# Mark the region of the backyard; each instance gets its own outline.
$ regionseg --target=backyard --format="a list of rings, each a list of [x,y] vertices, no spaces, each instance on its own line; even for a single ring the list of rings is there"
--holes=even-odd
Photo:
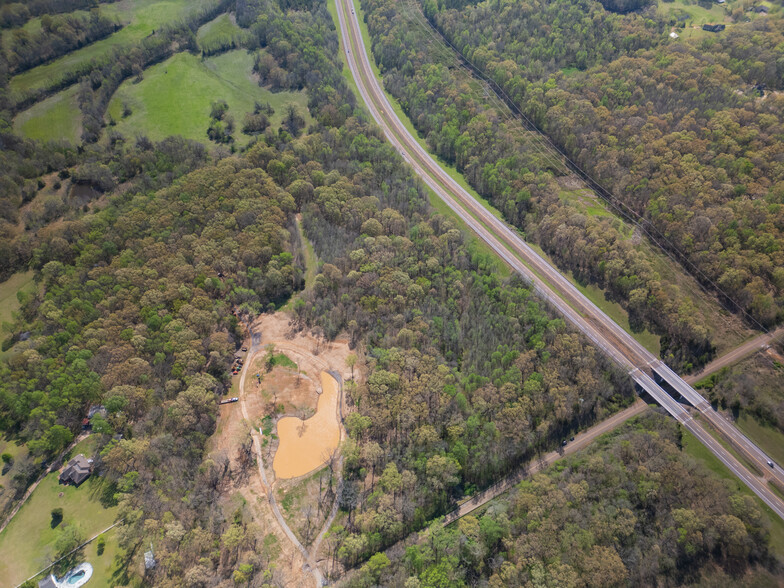
[[[56,545],[59,539],[64,544],[63,536],[72,532],[83,540],[87,540],[113,524],[117,514],[117,506],[105,508],[101,500],[106,487],[105,479],[92,476],[78,488],[60,485],[58,481],[58,472],[52,472],[45,477],[16,515],[0,535],[0,552],[4,557],[0,559],[0,576],[6,584],[14,586],[24,581],[51,562],[57,552]],[[107,567],[106,563],[113,555],[114,545],[111,541],[107,541],[107,552],[91,561],[97,572]],[[93,439],[88,438],[76,446],[71,453],[71,457],[81,453],[90,456],[94,445]],[[62,508],[62,519],[58,524],[51,511],[56,508]],[[91,549],[85,548],[85,558],[90,555]]]

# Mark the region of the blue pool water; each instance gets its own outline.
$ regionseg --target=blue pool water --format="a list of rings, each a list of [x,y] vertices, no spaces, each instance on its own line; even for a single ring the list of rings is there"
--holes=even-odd
[[[85,574],[84,570],[80,570],[79,572],[67,578],[66,583],[71,585],[76,584],[83,578]]]

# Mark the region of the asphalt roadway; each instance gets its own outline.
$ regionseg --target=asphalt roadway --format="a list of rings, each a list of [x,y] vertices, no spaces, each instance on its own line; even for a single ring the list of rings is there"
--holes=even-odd
[[[357,17],[349,0],[337,0],[337,9],[344,52],[357,88],[369,111],[391,143],[427,185],[484,241],[509,265],[528,279],[536,292],[562,314],[617,363],[627,370],[635,381],[702,442],[737,476],[783,519],[784,503],[768,486],[766,480],[756,477],[729,451],[720,444],[666,391],[651,377],[655,372],[702,413],[738,449],[763,472],[784,482],[784,475],[777,469],[770,470],[765,454],[707,404],[704,398],[607,316],[521,239],[517,232],[492,214],[447,174],[419,144],[396,115],[374,74],[364,47]]]

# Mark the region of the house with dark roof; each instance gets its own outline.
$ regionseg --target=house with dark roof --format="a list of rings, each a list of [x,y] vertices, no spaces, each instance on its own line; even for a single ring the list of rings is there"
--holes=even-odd
[[[757,13],[768,14],[770,9],[766,6],[762,5],[758,5],[753,8],[753,11]]]
[[[82,454],[80,454],[68,462],[68,463],[59,476],[59,483],[61,484],[78,486],[90,476],[92,468],[92,463]]]
[[[723,24],[704,24],[702,27],[703,30],[711,32],[720,32],[725,30],[725,25]]]

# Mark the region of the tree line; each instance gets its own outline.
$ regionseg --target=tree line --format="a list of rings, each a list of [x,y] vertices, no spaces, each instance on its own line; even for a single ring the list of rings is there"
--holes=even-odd
[[[782,565],[771,558],[769,547],[770,520],[753,498],[729,486],[683,452],[679,426],[664,415],[650,414],[622,427],[605,440],[519,483],[511,492],[496,499],[491,506],[464,517],[445,528],[439,519],[395,552],[376,554],[345,582],[355,588],[379,585],[444,587],[553,585],[595,587],[665,585],[669,586],[776,583]],[[380,482],[391,489],[401,480],[391,468],[385,471]],[[345,530],[336,527],[330,539],[335,542]]]
[[[29,33],[23,29],[13,30],[12,39],[7,52],[8,68],[11,74],[17,74],[54,59],[110,35],[120,29],[122,25],[114,20],[101,14],[100,10],[94,10],[86,15],[71,14],[54,16],[44,15],[41,19],[41,30],[36,33]]]
[[[94,8],[101,3],[112,3],[118,0],[30,0],[23,3],[4,0],[0,5],[0,28],[8,28],[21,27],[32,17],[65,13]]]

